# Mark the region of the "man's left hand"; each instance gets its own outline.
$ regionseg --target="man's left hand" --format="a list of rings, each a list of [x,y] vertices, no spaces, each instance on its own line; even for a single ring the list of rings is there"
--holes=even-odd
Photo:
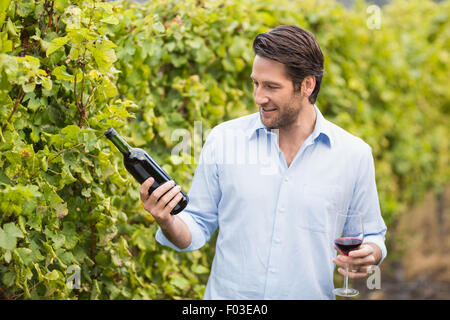
[[[369,243],[363,243],[357,250],[350,251],[349,256],[346,256],[342,254],[338,255],[334,260],[333,258],[333,263],[343,268],[338,268],[338,272],[343,275],[353,279],[358,278],[364,278],[368,276],[368,271],[370,270],[370,266],[377,265],[381,258],[381,250],[376,244],[368,242]],[[349,273],[344,269],[347,265],[349,268]],[[336,251],[338,249],[335,247]]]

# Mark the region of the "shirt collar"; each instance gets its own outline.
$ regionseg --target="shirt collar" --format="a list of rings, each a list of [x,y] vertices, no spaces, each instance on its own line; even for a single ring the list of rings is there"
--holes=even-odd
[[[312,141],[320,140],[326,143],[331,148],[333,144],[333,137],[329,125],[328,121],[324,118],[322,114],[315,104],[314,108],[316,112],[316,121],[314,129],[312,133]],[[252,125],[249,129],[247,133],[248,138],[251,139],[256,135],[257,131],[263,130],[267,133],[271,132],[271,129],[268,129],[261,121],[260,115],[258,112],[257,116]]]

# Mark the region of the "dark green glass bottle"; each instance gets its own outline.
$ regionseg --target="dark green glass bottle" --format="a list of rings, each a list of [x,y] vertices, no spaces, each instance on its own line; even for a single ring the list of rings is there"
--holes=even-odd
[[[140,184],[141,184],[150,177],[153,177],[155,181],[149,189],[149,194],[150,194],[161,185],[168,181],[173,180],[151,157],[147,152],[139,148],[133,148],[120,136],[117,133],[114,128],[109,128],[104,134],[118,149],[123,154],[125,167]],[[188,203],[189,199],[186,193],[181,190],[182,198],[171,212],[172,216],[181,212],[185,208]]]

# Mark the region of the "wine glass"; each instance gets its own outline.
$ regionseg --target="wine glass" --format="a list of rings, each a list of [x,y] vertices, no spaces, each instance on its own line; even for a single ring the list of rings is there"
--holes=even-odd
[[[355,210],[350,210],[347,212],[338,212],[336,215],[336,219],[334,236],[335,238],[334,243],[339,252],[348,257],[349,252],[358,248],[362,244],[364,237],[364,230],[362,216],[360,212]],[[344,283],[344,288],[335,288],[332,292],[336,295],[344,297],[353,297],[359,294],[359,291],[353,288],[348,288],[348,276],[345,276]],[[347,264],[346,271],[348,272],[349,269]]]

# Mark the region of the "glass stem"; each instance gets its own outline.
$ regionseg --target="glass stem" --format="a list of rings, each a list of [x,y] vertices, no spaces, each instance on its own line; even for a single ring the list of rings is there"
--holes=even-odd
[[[346,275],[344,279],[345,291],[347,294],[348,290],[348,276]],[[346,267],[346,271],[348,274],[348,264]]]

